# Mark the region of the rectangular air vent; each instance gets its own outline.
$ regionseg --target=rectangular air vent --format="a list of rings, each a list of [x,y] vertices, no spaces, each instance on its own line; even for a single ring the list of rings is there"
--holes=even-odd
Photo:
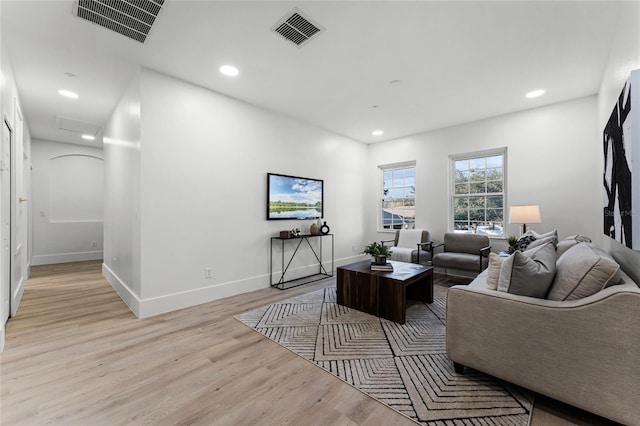
[[[76,3],[75,12],[76,16],[94,23],[139,42],[144,43],[163,5],[165,0],[78,0]]]
[[[324,28],[319,25],[306,16],[299,9],[295,8],[278,21],[271,29],[271,30],[280,35],[290,42],[300,47],[324,31]]]
[[[100,125],[71,118],[60,116],[56,116],[56,120],[59,131],[60,130],[75,132],[83,134],[97,135],[102,129]]]

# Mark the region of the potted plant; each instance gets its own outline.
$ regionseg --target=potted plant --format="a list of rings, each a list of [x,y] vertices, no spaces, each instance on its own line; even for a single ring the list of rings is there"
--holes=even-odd
[[[517,238],[514,236],[512,235],[508,237],[507,241],[509,245],[508,253],[511,254],[515,252],[516,250],[515,246],[516,248]]]
[[[383,244],[377,242],[373,242],[367,245],[362,253],[371,255],[374,259],[374,263],[380,265],[385,265],[387,260],[387,256],[391,255],[391,248]]]

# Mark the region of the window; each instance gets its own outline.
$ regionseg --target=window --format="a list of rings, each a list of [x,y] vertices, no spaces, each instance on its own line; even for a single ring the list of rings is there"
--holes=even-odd
[[[459,232],[485,234],[491,236],[503,236],[504,230],[504,222],[506,153],[506,148],[503,149],[450,157],[452,164],[452,206],[453,232]]]
[[[380,230],[386,230],[401,229],[406,228],[413,229],[415,225],[415,162],[383,166],[380,166],[382,181],[382,189],[380,217]]]

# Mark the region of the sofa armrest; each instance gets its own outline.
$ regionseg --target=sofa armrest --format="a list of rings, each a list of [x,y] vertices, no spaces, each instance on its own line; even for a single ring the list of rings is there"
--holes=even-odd
[[[611,287],[584,299],[563,302],[538,299],[467,286],[454,286],[449,290],[447,298],[447,354],[452,361],[470,367],[625,424],[635,423],[640,416],[640,336],[640,288],[625,285]]]

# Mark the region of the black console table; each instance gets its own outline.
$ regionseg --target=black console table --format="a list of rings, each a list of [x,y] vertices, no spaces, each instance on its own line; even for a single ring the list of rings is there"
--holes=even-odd
[[[313,235],[308,234],[290,238],[271,237],[270,248],[270,285],[282,290],[317,281],[333,276],[334,264],[334,245],[333,234],[329,234]],[[291,279],[286,279],[286,274],[301,246],[305,249],[308,247],[318,263],[318,272],[300,277]],[[281,257],[281,271],[279,279],[274,282],[273,269],[273,253],[274,245],[280,245]],[[326,238],[330,239],[331,249],[331,268],[328,272],[323,264],[323,242]],[[291,244],[295,247],[292,254],[287,257],[287,261],[285,266],[285,244]],[[310,240],[317,240],[318,244],[317,251]]]

